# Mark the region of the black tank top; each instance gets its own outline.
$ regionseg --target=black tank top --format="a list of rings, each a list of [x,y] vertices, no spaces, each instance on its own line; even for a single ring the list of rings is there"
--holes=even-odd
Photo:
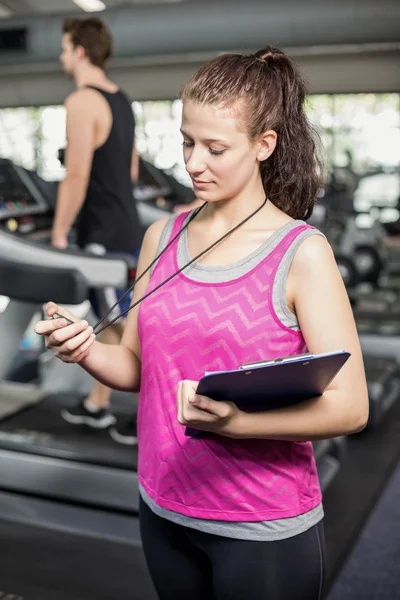
[[[135,122],[130,102],[121,91],[111,93],[99,88],[88,86],[101,94],[108,101],[112,114],[112,126],[106,142],[94,152],[90,176],[85,200],[77,222],[77,242],[82,248],[91,243],[100,244],[109,250],[129,252],[139,249],[142,241],[143,235],[132,190],[131,171],[131,165],[135,128]]]

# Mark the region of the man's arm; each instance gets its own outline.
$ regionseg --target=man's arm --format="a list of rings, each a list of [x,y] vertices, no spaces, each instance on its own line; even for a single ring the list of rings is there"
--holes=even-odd
[[[137,150],[134,146],[132,154],[131,169],[131,179],[133,184],[137,184],[139,177],[139,155]]]
[[[78,214],[83,204],[87,189],[94,151],[95,137],[95,121],[93,113],[90,107],[90,99],[85,89],[72,94],[66,99],[65,104],[67,115],[67,146],[65,156],[66,177],[59,187],[56,209],[52,232],[52,245],[64,250],[68,244],[67,238],[68,233]]]

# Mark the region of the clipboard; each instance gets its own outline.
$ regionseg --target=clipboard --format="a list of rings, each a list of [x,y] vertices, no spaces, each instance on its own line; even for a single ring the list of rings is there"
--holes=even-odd
[[[235,370],[206,373],[199,382],[197,393],[211,398],[217,401],[230,401],[235,403],[240,410],[251,412],[270,410],[293,405],[322,394],[350,356],[349,352],[343,350],[318,354],[306,353],[262,362],[248,363]],[[191,436],[208,435],[206,432],[187,427],[184,435]]]

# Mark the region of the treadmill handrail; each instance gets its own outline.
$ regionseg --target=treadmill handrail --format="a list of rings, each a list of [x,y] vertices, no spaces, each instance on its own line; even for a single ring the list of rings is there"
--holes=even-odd
[[[30,265],[9,261],[0,257],[0,293],[14,300],[32,303],[45,303],[51,298],[54,302],[72,305],[81,304],[89,297],[89,288],[82,274],[76,269],[59,269],[49,266]]]
[[[77,250],[61,250],[51,247],[46,247],[22,238],[10,233],[0,230],[0,255],[4,260],[31,265],[55,267],[60,269],[76,269],[82,274],[89,287],[100,288],[109,286],[122,288],[127,286],[129,282],[129,270],[136,267],[136,263],[133,257],[128,254],[119,254],[115,256],[100,256]]]

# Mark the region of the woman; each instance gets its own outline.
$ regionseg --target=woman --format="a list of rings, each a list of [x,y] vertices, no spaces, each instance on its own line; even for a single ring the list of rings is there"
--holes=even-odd
[[[102,383],[117,389],[140,391],[138,423],[141,537],[149,569],[160,598],[178,600],[306,600],[321,599],[324,575],[323,508],[311,441],[360,431],[368,418],[368,400],[360,346],[348,298],[327,239],[303,221],[311,213],[320,185],[313,135],[303,112],[306,89],[295,63],[281,51],[268,47],[251,56],[221,55],[203,66],[182,89],[182,129],[185,164],[203,208],[153,224],[147,231],[139,260],[139,274],[164,251],[135,287],[133,304],[154,289],[152,295],[130,311],[121,345],[108,347],[96,341],[91,327],[84,321],[68,325],[64,318],[37,323],[36,332],[45,336],[54,354],[66,362],[77,362]],[[234,404],[196,395],[197,382],[206,371],[237,368],[240,364],[301,353],[306,349],[316,353],[346,348],[352,355],[323,395],[289,408],[255,413],[243,413]],[[200,439],[185,436],[186,425],[209,433]],[[75,319],[52,302],[45,307],[49,317],[58,312]]]

